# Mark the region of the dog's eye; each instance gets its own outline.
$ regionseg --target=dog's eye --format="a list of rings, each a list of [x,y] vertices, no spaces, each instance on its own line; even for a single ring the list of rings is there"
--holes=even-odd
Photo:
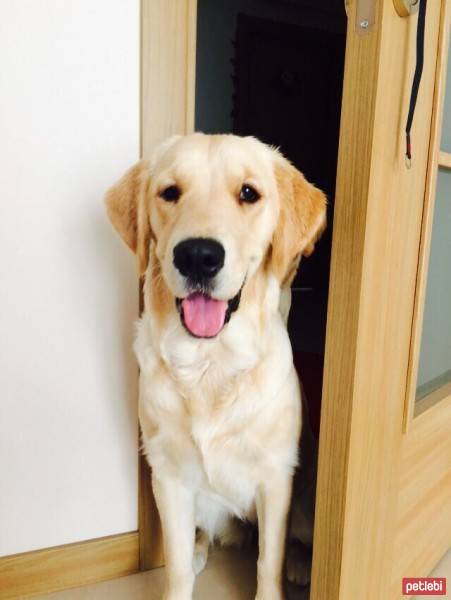
[[[241,188],[239,197],[241,202],[254,203],[260,199],[260,194],[251,186],[245,183]]]
[[[179,199],[181,195],[181,191],[179,187],[175,185],[171,185],[162,190],[159,194],[160,197],[169,202],[175,202]]]

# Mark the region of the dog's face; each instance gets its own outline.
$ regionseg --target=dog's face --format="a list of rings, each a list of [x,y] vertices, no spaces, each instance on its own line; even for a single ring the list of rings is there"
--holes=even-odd
[[[143,161],[134,167],[107,195],[108,212],[113,224],[127,243],[138,255],[141,274],[146,271],[151,243],[163,279],[173,298],[187,332],[197,337],[216,337],[238,307],[242,288],[260,267],[266,267],[283,283],[288,276],[293,263],[301,253],[309,254],[325,223],[325,199],[323,194],[311,185],[275,150],[252,138],[242,138],[230,135],[214,136],[195,134],[189,136],[172,138],[158,148],[150,163]]]
[[[251,277],[260,264],[270,242],[278,212],[278,197],[271,159],[266,147],[252,139],[197,135],[174,140],[155,163],[152,173],[149,195],[150,221],[156,240],[156,255],[162,266],[163,277],[174,296],[178,299],[177,304],[186,327],[194,336],[211,337],[217,335],[239,304],[239,295],[246,278]]]

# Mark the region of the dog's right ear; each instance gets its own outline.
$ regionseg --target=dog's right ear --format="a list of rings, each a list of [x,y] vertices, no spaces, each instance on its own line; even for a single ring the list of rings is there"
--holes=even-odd
[[[139,276],[142,276],[146,271],[149,259],[150,238],[151,234],[147,201],[147,196],[150,180],[149,162],[142,160],[128,171],[113,187],[109,189],[105,197],[107,213],[114,227],[124,241],[137,256]]]
[[[283,287],[290,284],[296,272],[301,255],[308,256],[313,252],[315,244],[326,227],[326,198],[323,192],[307,181],[302,173],[280,155],[276,155],[277,161],[275,168],[275,175],[281,204],[279,218],[272,240],[272,252],[271,263],[273,271]]]

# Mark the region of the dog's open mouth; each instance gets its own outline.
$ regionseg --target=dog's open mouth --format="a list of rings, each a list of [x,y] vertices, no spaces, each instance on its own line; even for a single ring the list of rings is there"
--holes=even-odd
[[[237,310],[239,306],[241,294],[241,288],[237,295],[228,301],[215,299],[206,294],[198,292],[193,293],[182,299],[177,297],[176,301],[176,305],[181,317],[181,321],[186,329],[192,336],[200,338],[212,338],[218,335],[230,318],[233,312]]]

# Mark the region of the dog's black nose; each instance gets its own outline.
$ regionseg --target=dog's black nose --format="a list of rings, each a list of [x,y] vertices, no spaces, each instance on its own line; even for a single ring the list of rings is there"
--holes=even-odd
[[[224,265],[225,255],[224,247],[218,242],[213,239],[207,238],[189,238],[177,244],[174,249],[173,256],[173,263],[180,273],[191,280],[197,282],[214,277]]]

